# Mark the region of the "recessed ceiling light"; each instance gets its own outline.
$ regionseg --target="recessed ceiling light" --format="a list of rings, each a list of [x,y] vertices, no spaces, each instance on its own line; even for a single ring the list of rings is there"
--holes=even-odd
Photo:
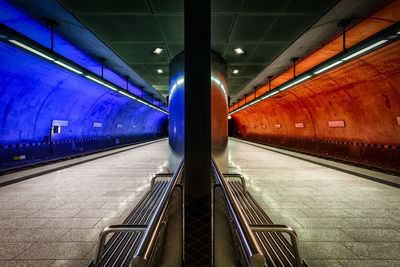
[[[162,74],[164,71],[161,69],[157,69],[157,73]]]
[[[233,72],[233,74],[238,74],[239,72],[239,70],[238,69],[234,69]]]
[[[245,54],[245,51],[241,48],[235,48],[234,50],[236,54],[240,55],[241,54]]]
[[[154,54],[158,54],[162,53],[163,49],[161,48],[156,48],[153,52]]]

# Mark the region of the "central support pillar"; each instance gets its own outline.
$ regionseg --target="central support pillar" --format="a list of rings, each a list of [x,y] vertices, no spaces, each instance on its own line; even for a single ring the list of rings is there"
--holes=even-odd
[[[184,70],[185,82],[185,141],[184,150],[185,158],[184,181],[185,202],[184,207],[184,266],[212,266],[212,227],[211,204],[211,80],[210,76],[211,70],[211,32],[210,0],[185,0],[185,29],[184,46],[185,66]]]

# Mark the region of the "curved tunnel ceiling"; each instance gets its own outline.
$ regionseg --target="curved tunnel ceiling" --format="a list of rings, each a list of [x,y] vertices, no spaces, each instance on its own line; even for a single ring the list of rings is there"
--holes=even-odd
[[[229,65],[228,87],[230,96],[234,96],[273,60],[337,3],[337,0],[300,0],[269,1],[253,0],[214,0],[212,4],[212,49],[224,56]],[[97,1],[57,0],[137,72],[163,95],[168,94],[168,66],[170,59],[183,50],[183,0],[172,1],[158,0],[122,1],[103,0]],[[245,55],[236,55],[233,49],[241,46],[245,51]],[[155,55],[151,52],[157,47],[165,48],[161,55]],[[237,75],[232,74],[233,69],[240,69]],[[164,73],[158,74],[156,69],[162,69]]]
[[[43,22],[54,21],[57,23],[56,32],[90,55],[93,58],[99,62],[103,57],[105,66],[111,69],[122,77],[129,76],[130,82],[139,88],[143,88],[144,92],[158,100],[166,104],[166,99],[147,81],[141,77],[140,73],[131,68],[125,61],[111,50],[104,41],[99,39],[91,32],[76,18],[66,10],[55,0],[42,0],[39,6],[36,1],[22,0],[9,0],[37,19],[41,19]],[[89,3],[94,1],[85,1]]]
[[[227,60],[229,72],[228,81],[229,94],[234,103],[255,86],[265,81],[267,75],[275,75],[289,67],[291,57],[301,57],[318,46],[340,30],[336,23],[344,18],[361,16],[383,2],[378,0],[363,0],[359,1],[343,0],[292,0],[274,1],[252,0],[214,0],[212,4],[212,49],[220,54]],[[63,6],[84,25],[119,56],[126,63],[165,97],[168,93],[168,65],[171,59],[183,50],[183,0],[166,1],[160,0],[120,1],[110,0],[45,0]],[[32,12],[33,6],[29,0],[12,0]],[[50,14],[47,4],[35,9],[35,13]],[[242,48],[246,53],[238,56],[233,50],[238,47]],[[151,53],[157,47],[164,48],[163,52],[158,55]],[[238,74],[233,74],[234,69],[240,70]],[[158,68],[164,73],[157,73]]]

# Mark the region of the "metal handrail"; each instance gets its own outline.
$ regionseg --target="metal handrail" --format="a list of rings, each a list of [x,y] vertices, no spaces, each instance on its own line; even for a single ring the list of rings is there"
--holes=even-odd
[[[228,208],[231,212],[232,218],[235,224],[239,234],[244,243],[245,248],[244,249],[247,256],[249,260],[250,266],[255,267],[262,267],[266,265],[266,261],[261,249],[250,227],[245,218],[243,213],[239,207],[236,199],[235,199],[231,190],[214,160],[212,158],[212,166],[216,175],[217,179],[220,184],[225,196]]]
[[[237,178],[241,180],[242,186],[244,192],[247,192],[247,188],[245,180],[243,176],[239,174],[223,174],[223,177],[226,179],[232,179]]]
[[[301,252],[299,248],[299,242],[297,234],[294,229],[289,226],[285,225],[275,224],[258,224],[254,225],[249,225],[250,229],[255,232],[280,232],[287,233],[290,237],[292,246],[293,246],[295,256],[296,266],[301,267],[302,265],[302,257]]]
[[[98,266],[101,261],[101,257],[103,253],[104,246],[105,240],[108,234],[112,233],[121,232],[143,232],[147,229],[148,225],[130,225],[123,224],[119,225],[112,225],[107,227],[103,229],[99,235],[99,239],[97,243],[96,256],[95,254],[94,262],[94,266]]]
[[[169,176],[167,175],[172,176],[173,174],[171,173],[159,173],[155,175],[151,180],[150,190],[152,190],[154,188],[156,179],[161,178],[166,178],[163,176]]]
[[[184,160],[183,158],[178,168],[175,172],[171,180],[168,182],[167,189],[165,190],[160,202],[155,211],[152,217],[141,241],[131,262],[131,266],[146,266],[149,260],[152,251],[157,239],[157,235],[162,223],[168,209],[173,192],[176,185],[183,172]]]

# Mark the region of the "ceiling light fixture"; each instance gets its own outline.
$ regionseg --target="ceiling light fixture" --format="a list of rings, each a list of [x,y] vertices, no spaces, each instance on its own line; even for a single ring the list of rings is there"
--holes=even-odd
[[[299,83],[308,79],[312,77],[313,76],[309,75],[305,77],[289,84],[278,91],[283,91]]]
[[[114,87],[110,85],[106,84],[103,85],[110,89],[116,91],[117,91],[119,90]]]
[[[157,69],[157,73],[161,74],[165,72],[161,69]]]
[[[61,66],[74,72],[78,74],[82,74],[84,73],[68,65],[63,63],[63,62],[55,60],[54,62]]]
[[[341,64],[344,61],[340,60],[338,61],[333,63],[315,72],[314,73],[314,74],[318,74],[332,68],[337,65]]]
[[[102,85],[104,85],[104,82],[101,81],[95,78],[88,75],[85,75],[85,77],[89,79]]]
[[[234,50],[236,54],[241,55],[241,54],[245,54],[245,51],[241,48],[235,48]]]
[[[353,58],[359,55],[376,47],[388,41],[389,40],[383,40],[379,41],[369,46],[354,53],[342,59],[345,61]]]
[[[46,59],[52,61],[54,61],[54,59],[34,49],[15,40],[9,40],[10,42],[15,44],[29,51]]]
[[[238,69],[234,69],[233,72],[233,74],[238,74],[239,72],[239,70]]]
[[[157,48],[153,50],[153,54],[161,54],[162,53],[164,49],[157,47]]]

